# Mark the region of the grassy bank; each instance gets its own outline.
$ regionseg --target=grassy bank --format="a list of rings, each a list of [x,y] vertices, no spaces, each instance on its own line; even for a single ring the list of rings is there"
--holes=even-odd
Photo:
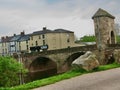
[[[63,74],[58,75],[43,79],[35,81],[22,85],[14,87],[8,88],[0,88],[0,90],[27,90],[35,88],[42,86],[48,85],[49,84],[53,84],[54,83],[62,80],[71,78],[79,75],[83,75],[83,74],[95,72],[100,71],[107,70],[120,67],[120,64],[114,63],[113,64],[105,65],[101,66],[97,68],[92,71],[87,72],[87,71],[80,69],[82,70],[72,70]]]

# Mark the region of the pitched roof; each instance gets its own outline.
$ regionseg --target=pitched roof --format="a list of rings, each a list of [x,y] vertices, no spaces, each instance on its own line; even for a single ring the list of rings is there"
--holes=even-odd
[[[73,33],[73,32],[68,30],[62,29],[56,29],[52,32],[61,33]]]
[[[18,41],[21,37],[21,35],[16,35],[12,37],[10,41]]]
[[[17,41],[24,41],[29,40],[30,36],[31,35],[25,35],[21,36],[21,38]]]
[[[74,32],[67,30],[63,29],[59,29],[51,30],[46,28],[40,31],[36,31],[31,34],[32,35],[36,35],[49,33],[72,33]]]
[[[45,30],[33,32],[33,34],[40,34],[51,33],[52,31],[47,29]]]
[[[113,19],[115,19],[115,17],[111,15],[111,14],[104,10],[100,8],[99,8],[97,12],[96,12],[92,18],[93,19],[97,17],[109,17]]]

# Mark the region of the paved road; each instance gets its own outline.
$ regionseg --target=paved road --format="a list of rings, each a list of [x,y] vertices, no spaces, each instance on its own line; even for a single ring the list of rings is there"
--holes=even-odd
[[[34,89],[35,90],[120,90],[120,68],[118,68],[110,70],[99,72],[87,74],[80,76],[78,76],[74,78],[66,80],[61,81],[54,84],[49,85],[42,87]]]

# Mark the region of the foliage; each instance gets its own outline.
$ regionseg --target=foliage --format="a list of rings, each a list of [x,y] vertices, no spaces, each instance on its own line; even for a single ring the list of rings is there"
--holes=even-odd
[[[13,58],[8,56],[4,57],[0,56],[0,87],[8,87],[16,85],[20,84],[19,83],[19,79],[18,72],[19,74],[21,70],[24,71],[23,66],[23,65],[19,63],[14,59]]]
[[[117,35],[116,38],[117,43],[120,43],[120,36]]]
[[[90,35],[88,36],[86,35],[82,37],[81,36],[80,40],[75,41],[78,42],[95,42],[96,40],[96,39],[94,35]]]
[[[0,90],[26,90],[39,87],[42,86],[55,83],[56,82],[66,79],[67,79],[80,75],[93,72],[106,70],[114,68],[120,67],[120,64],[114,63],[113,64],[105,65],[100,66],[92,71],[88,71],[90,72],[81,69],[73,70],[70,71],[63,74],[58,75],[43,79],[35,81],[22,85],[14,87],[8,88],[0,88]]]

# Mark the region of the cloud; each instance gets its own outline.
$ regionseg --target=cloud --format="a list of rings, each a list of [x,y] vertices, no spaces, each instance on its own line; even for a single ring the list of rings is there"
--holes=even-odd
[[[24,30],[27,32],[25,33],[32,33],[33,31],[42,29],[42,27],[46,26],[50,29],[62,28],[74,31],[77,36],[79,37],[90,34],[94,34],[94,26],[93,22],[91,18],[97,10],[98,8],[102,8],[106,10],[115,16],[116,16],[117,22],[119,22],[120,21],[119,18],[120,12],[119,8],[118,10],[120,1],[118,0],[103,0],[105,1],[99,0],[94,1],[92,0],[50,0],[0,0],[0,13],[1,11],[0,18],[0,36],[7,35],[13,35],[13,33],[19,33]]]

